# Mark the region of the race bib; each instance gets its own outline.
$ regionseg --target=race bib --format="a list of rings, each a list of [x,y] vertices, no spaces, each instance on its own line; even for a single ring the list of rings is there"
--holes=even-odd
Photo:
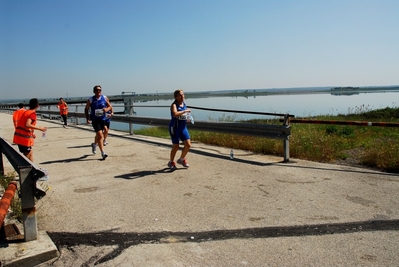
[[[104,113],[103,109],[95,109],[95,116],[98,117],[102,117]]]
[[[188,118],[189,117],[185,114],[184,114],[180,116],[179,115],[178,120],[187,120]]]

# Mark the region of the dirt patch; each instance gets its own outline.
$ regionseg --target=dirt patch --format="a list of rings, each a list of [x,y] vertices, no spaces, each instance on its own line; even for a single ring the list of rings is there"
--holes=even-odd
[[[348,166],[362,168],[371,169],[373,169],[368,166],[366,166],[362,165],[361,160],[362,156],[364,152],[364,148],[353,148],[355,149],[351,149],[342,151],[342,155],[343,154],[347,156],[345,159],[341,159],[337,160],[334,162],[332,163],[339,165],[343,165]]]

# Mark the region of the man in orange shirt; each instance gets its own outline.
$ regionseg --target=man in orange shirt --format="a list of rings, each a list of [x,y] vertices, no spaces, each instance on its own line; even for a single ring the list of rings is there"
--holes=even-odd
[[[15,112],[14,110],[13,116],[13,120],[14,128],[16,128],[18,124],[18,121],[21,116],[25,111],[24,107],[25,106],[21,103],[18,104],[19,110],[18,108]]]
[[[39,106],[38,98],[32,98],[29,103],[29,110],[26,110],[22,115],[19,120],[14,134],[13,143],[17,144],[20,152],[24,154],[29,160],[33,162],[33,155],[32,148],[34,144],[34,140],[36,137],[33,130],[38,130],[44,132],[48,129],[46,127],[42,127],[36,126],[37,118],[36,111]]]
[[[60,97],[59,102],[57,107],[60,109],[60,114],[62,118],[64,123],[63,127],[66,128],[67,128],[67,122],[68,106],[67,104],[62,97],[61,99]]]

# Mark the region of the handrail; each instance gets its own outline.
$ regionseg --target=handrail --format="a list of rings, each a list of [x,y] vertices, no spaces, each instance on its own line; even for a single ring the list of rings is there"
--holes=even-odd
[[[187,107],[191,109],[195,109],[207,111],[226,112],[232,113],[247,114],[260,115],[273,116],[277,116],[282,117],[287,116],[291,118],[295,117],[295,115],[286,113],[282,113],[262,112],[251,111],[235,110],[223,109],[219,109],[200,107],[188,105]],[[125,107],[153,108],[170,108],[170,106],[162,105],[141,105],[137,104],[131,105],[123,104],[125,105],[111,105],[114,107]],[[1,108],[0,106],[0,110],[4,110],[12,112],[15,111],[15,108]],[[48,106],[52,106],[55,104],[49,104],[45,103],[47,104],[41,104],[41,107]],[[59,111],[50,111],[53,112],[48,114],[52,114],[59,115]],[[73,104],[69,103],[69,107],[73,106]],[[41,109],[37,110],[40,111],[44,111]],[[48,113],[49,110],[45,112]],[[67,113],[70,114],[71,112]]]
[[[275,116],[280,116],[295,117],[294,115],[290,114],[275,113],[265,112],[244,111],[238,110],[232,110],[220,109],[206,108],[191,106],[187,106],[190,108],[196,109],[209,111],[228,112],[246,114],[264,115]]]
[[[207,108],[188,105],[186,106],[191,109],[195,109],[207,111],[226,112],[234,113],[247,114],[261,115],[276,116],[287,116],[291,118],[294,117],[296,115],[279,113],[263,112],[249,111],[235,110],[221,109]],[[132,107],[143,107],[150,108],[148,107],[155,108],[170,108],[170,106],[164,105],[132,105]],[[126,105],[113,105],[113,107],[126,107]]]
[[[195,121],[195,124],[190,125],[190,129],[206,131],[227,133],[245,135],[259,136],[261,137],[268,133],[266,132],[276,130],[274,131],[280,132],[281,130],[281,134],[274,137],[278,139],[284,138],[290,134],[290,127],[285,124],[281,125],[259,124],[250,123],[230,122],[221,122],[199,121]],[[142,125],[153,126],[162,126],[166,127],[169,125],[170,119],[156,118],[148,117],[144,117],[125,115],[120,115],[116,114],[112,116],[112,121],[127,123],[133,123]],[[36,113],[42,115],[57,115],[60,113],[56,111],[49,111],[37,110]],[[69,112],[68,115],[70,117],[81,118],[85,118],[85,114],[78,112]],[[285,114],[289,116],[289,114]]]
[[[234,134],[248,135],[259,136],[261,137],[265,135],[265,131],[271,131],[275,130],[278,132],[282,131],[280,136],[275,136],[275,138],[280,139],[285,137],[290,134],[289,126],[287,125],[254,124],[254,123],[225,122],[195,121],[195,124],[190,124],[190,129],[200,130],[206,131],[227,133]],[[117,114],[112,116],[112,121],[127,123],[133,123],[142,125],[167,127],[169,125],[170,119],[143,117],[124,115],[119,115]],[[37,110],[36,113],[42,115],[56,115],[60,112],[52,111],[42,111]],[[69,112],[68,115],[70,117],[85,118],[85,114],[77,112]]]

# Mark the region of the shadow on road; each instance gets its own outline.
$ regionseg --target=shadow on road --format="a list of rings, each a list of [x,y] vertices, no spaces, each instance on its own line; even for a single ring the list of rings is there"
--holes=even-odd
[[[172,170],[169,168],[164,168],[162,169],[153,171],[151,170],[140,171],[126,174],[119,175],[114,177],[115,178],[121,178],[130,180],[135,179],[141,178],[152,175],[167,173],[173,172],[179,170],[179,169]]]
[[[115,233],[111,231],[106,231],[90,233],[48,232],[49,235],[58,248],[62,247],[66,247],[70,248],[81,245],[97,246],[116,246],[113,251],[97,260],[94,265],[106,262],[113,259],[122,253],[123,251],[131,246],[142,244],[162,244],[169,243],[204,242],[234,239],[267,238],[302,236],[316,236],[336,234],[344,234],[358,232],[383,231],[395,231],[399,230],[399,219],[394,220],[380,220],[364,221],[344,223],[323,224],[296,226],[270,227],[207,231],[197,232],[147,232],[141,233],[137,232],[123,233]]]

